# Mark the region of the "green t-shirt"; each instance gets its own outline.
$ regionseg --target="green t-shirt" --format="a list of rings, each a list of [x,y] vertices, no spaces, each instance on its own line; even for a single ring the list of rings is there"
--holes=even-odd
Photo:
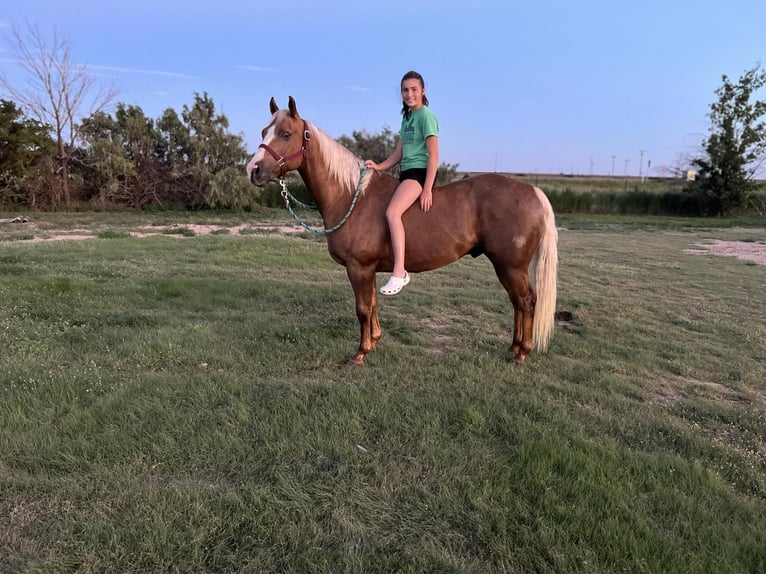
[[[432,111],[424,105],[412,113],[409,119],[403,117],[400,132],[400,138],[403,145],[400,166],[401,171],[414,168],[427,168],[428,154],[426,146],[426,138],[432,136],[438,136],[438,120]]]

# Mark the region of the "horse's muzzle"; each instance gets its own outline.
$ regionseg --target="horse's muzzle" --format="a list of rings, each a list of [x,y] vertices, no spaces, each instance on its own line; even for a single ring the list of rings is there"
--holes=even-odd
[[[251,170],[249,176],[249,178],[251,182],[257,185],[258,179],[261,169],[259,165],[255,165]]]
[[[248,165],[248,177],[251,183],[257,186],[262,187],[266,185],[270,180],[270,173],[264,169],[260,162],[256,162]]]

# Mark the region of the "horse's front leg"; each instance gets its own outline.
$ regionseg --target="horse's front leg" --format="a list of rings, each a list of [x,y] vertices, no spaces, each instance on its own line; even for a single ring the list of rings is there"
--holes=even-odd
[[[356,312],[360,327],[360,341],[358,351],[346,363],[353,366],[362,366],[367,353],[375,349],[377,343],[381,336],[381,331],[378,314],[377,298],[375,276],[375,267],[361,267],[354,265],[349,265],[346,270],[354,292]]]

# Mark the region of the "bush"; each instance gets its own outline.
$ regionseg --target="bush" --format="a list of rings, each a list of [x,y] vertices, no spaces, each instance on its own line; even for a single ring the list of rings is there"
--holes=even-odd
[[[702,212],[698,197],[693,194],[681,192],[671,192],[657,193],[636,189],[626,192],[575,192],[569,189],[563,191],[553,190],[546,192],[555,211],[562,213],[584,213],[634,215],[701,216]]]

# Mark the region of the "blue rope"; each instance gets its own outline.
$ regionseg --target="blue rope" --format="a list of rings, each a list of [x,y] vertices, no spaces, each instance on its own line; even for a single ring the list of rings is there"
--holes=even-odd
[[[295,203],[299,206],[305,209],[315,210],[319,208],[314,204],[308,204],[304,203],[297,198],[288,191],[285,186],[283,196],[286,200],[288,199]]]
[[[307,225],[294,211],[291,205],[291,200],[300,206],[309,209],[317,209],[317,205],[308,205],[295,198],[287,189],[284,179],[280,179],[280,185],[282,185],[282,190],[281,194],[285,200],[286,207],[296,222],[309,232],[321,234],[328,234],[338,230],[347,220],[350,216],[356,204],[362,189],[362,184],[367,168],[363,164],[360,168],[360,178],[350,205],[346,213],[337,224],[329,228],[318,228]]]

